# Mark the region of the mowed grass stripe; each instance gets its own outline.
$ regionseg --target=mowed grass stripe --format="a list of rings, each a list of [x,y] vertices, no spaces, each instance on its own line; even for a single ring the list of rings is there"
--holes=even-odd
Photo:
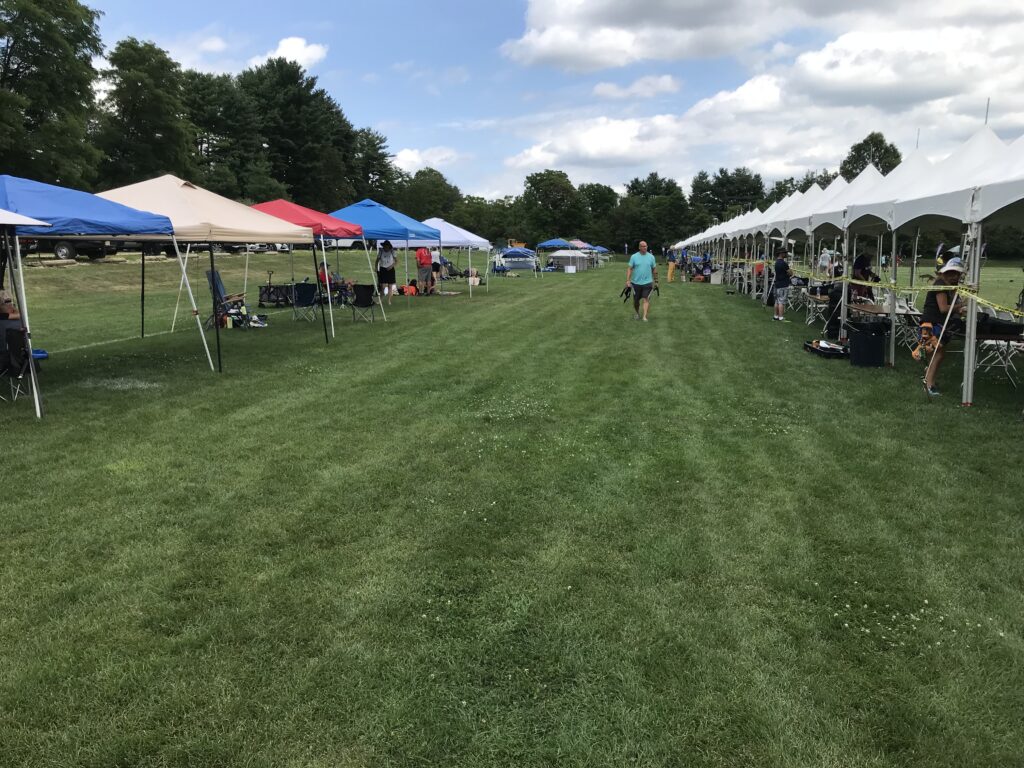
[[[56,355],[44,371],[49,418],[37,425],[22,403],[4,412],[18,452],[6,461],[14,499],[0,526],[0,761],[8,764],[489,765],[1012,765],[1020,754],[1021,478],[1008,457],[1020,440],[1019,399],[1004,384],[982,380],[974,410],[924,401],[910,359],[894,370],[861,371],[802,353],[806,327],[771,323],[761,306],[706,285],[664,285],[645,325],[619,299],[622,265],[591,273],[495,280],[489,293],[395,301],[387,323],[359,324],[336,314],[338,339],[325,347],[322,327],[278,317],[265,332],[224,332],[225,375],[210,375],[193,333]],[[44,339],[64,310],[63,285],[32,293]],[[91,339],[113,331],[89,314],[61,321]],[[165,308],[178,288],[172,272],[153,283]],[[109,325],[128,329],[137,315],[127,301]],[[238,264],[224,259],[226,283],[238,282]],[[955,392],[955,361],[942,382]]]

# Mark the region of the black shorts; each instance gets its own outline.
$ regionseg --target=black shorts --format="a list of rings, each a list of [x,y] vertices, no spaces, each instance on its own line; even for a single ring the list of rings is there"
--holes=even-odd
[[[439,273],[441,270],[441,265],[442,264],[434,262],[436,263],[432,263],[432,271],[435,273]]]
[[[653,284],[638,285],[634,283],[632,286],[633,296],[638,299],[648,299],[653,291]]]
[[[378,271],[378,285],[391,285],[396,284],[396,276],[395,267],[389,268],[380,268]]]

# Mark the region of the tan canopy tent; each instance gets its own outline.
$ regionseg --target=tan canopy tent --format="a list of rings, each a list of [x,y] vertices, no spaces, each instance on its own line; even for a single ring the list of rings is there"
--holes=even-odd
[[[239,243],[271,242],[284,243],[311,243],[314,236],[311,229],[294,225],[207,190],[172,175],[165,175],[150,180],[98,193],[100,197],[132,207],[164,215],[171,220],[174,233],[173,243],[179,260],[182,260],[177,241],[208,244],[211,274],[216,272],[213,244],[226,242]],[[222,370],[222,363],[219,322],[214,321],[217,343],[218,370]],[[214,297],[214,317],[217,312],[216,301]],[[192,299],[193,312],[199,313]]]

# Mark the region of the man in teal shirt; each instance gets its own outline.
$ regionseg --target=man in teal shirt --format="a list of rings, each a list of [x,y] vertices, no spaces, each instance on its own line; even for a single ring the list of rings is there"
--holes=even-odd
[[[635,312],[634,319],[641,320],[640,307],[643,301],[643,311],[642,320],[647,323],[650,303],[650,295],[657,281],[656,264],[654,256],[648,252],[648,247],[646,241],[640,241],[638,251],[632,255],[628,263],[626,281],[627,287],[631,287]]]

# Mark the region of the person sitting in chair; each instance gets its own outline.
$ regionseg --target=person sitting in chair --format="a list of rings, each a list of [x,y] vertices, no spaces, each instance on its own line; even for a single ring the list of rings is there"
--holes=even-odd
[[[862,252],[855,260],[852,269],[853,279],[864,282],[879,282],[880,278],[871,268],[872,254]],[[854,298],[863,298],[870,301],[874,301],[874,294],[870,287],[856,284],[851,286],[851,293]]]
[[[934,352],[922,381],[928,397],[935,397],[941,394],[935,384],[936,378],[944,358],[946,347],[954,334],[961,331],[963,327],[961,316],[965,310],[963,302],[958,298],[956,288],[962,277],[964,270],[961,258],[955,257],[946,262],[941,268],[934,282],[935,286],[950,286],[943,290],[928,291],[921,317],[922,346],[934,346]]]

